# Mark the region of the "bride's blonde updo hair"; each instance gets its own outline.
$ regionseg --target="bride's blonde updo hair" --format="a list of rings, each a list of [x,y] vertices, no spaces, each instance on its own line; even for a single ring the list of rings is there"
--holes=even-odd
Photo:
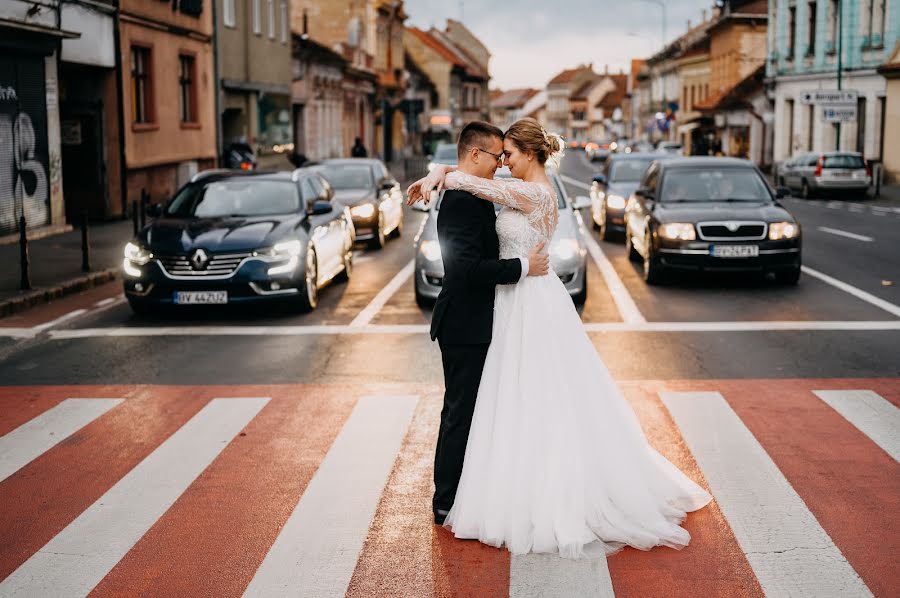
[[[545,164],[550,156],[562,149],[559,137],[548,133],[535,118],[525,117],[512,124],[503,137],[512,141],[522,152],[532,152],[541,165]]]

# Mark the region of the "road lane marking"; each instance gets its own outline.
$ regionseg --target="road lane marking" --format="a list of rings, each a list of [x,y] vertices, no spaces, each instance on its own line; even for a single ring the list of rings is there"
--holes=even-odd
[[[266,398],[215,398],[42,548],[0,583],[0,595],[59,596],[86,596],[150,528],[238,433],[250,422],[270,399]]]
[[[410,325],[372,325],[357,327],[342,325],[298,326],[241,326],[134,327],[92,328],[49,331],[51,340],[65,340],[89,338],[175,336],[311,336],[377,334],[428,334],[430,329],[428,324]],[[623,332],[630,333],[653,332],[712,332],[827,331],[887,331],[900,330],[900,321],[891,320],[857,321],[799,321],[649,322],[634,323],[616,322],[584,323],[585,332]]]
[[[606,559],[601,549],[600,554],[588,558],[574,559],[561,558],[557,555],[545,554],[512,555],[510,563],[510,598],[529,598],[539,596],[559,596],[605,598],[611,598],[615,596]]]
[[[618,310],[624,322],[630,324],[638,324],[645,323],[646,319],[640,311],[615,269],[585,225],[582,222],[582,232],[588,251],[599,270]]]
[[[564,175],[560,175],[560,178],[565,182],[588,191],[590,192],[591,186],[583,182],[568,176]]]
[[[402,268],[394,277],[351,322],[350,326],[356,328],[368,325],[371,321],[384,306],[397,290],[403,286],[413,273],[415,265],[415,259],[413,259]]]
[[[82,308],[74,310],[55,319],[35,326],[31,329],[38,332],[51,328],[67,321],[78,317],[87,312],[87,310]]]
[[[50,449],[114,407],[121,403],[124,399],[86,398],[69,398],[27,422],[0,438],[0,481],[5,479]]]
[[[869,236],[861,235],[829,227],[819,226],[818,230],[823,232],[856,240],[867,242],[873,242],[874,238]]]
[[[0,327],[0,337],[19,338],[32,338],[37,335],[32,328],[10,327],[5,327],[7,328]]]
[[[675,421],[706,479],[719,507],[725,516],[765,593],[770,596],[872,596],[870,591],[754,436],[718,392],[660,392],[660,396]]]
[[[97,307],[102,307],[116,301],[116,297],[110,297],[105,299],[95,302],[94,306]]]
[[[896,461],[900,461],[900,410],[872,390],[814,390],[813,393],[826,403],[885,451]]]
[[[900,307],[894,304],[875,296],[856,287],[827,275],[823,273],[806,266],[801,266],[802,271],[808,275],[819,279],[862,300],[867,302],[895,316],[900,317]]]
[[[345,596],[382,493],[418,401],[416,396],[368,396],[360,399],[245,591],[244,596],[281,596],[290,594],[323,597],[341,597]]]

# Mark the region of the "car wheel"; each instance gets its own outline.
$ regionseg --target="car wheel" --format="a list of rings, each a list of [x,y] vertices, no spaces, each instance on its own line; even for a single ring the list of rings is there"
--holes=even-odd
[[[626,225],[626,239],[625,243],[626,247],[626,252],[628,256],[629,260],[635,262],[640,260],[641,256],[635,248],[633,244],[632,235],[628,231]]]
[[[573,300],[576,305],[582,305],[586,302],[588,290],[587,273],[585,267],[580,274],[583,282],[582,288],[577,294],[573,295]]]
[[[810,199],[810,188],[808,182],[804,179],[801,184],[801,197],[804,199]]]
[[[340,274],[336,278],[336,280],[345,282],[350,280],[352,274],[353,266],[353,257],[352,250],[348,249],[344,254],[343,259],[343,269]]]
[[[299,311],[306,313],[312,311],[317,307],[318,299],[317,260],[314,248],[310,246],[307,253],[304,284],[300,296],[298,307]]]
[[[386,237],[384,229],[384,218],[383,213],[379,210],[378,220],[376,227],[376,234],[374,239],[370,243],[371,248],[376,249],[382,249],[386,242]]]
[[[421,308],[425,308],[432,307],[434,303],[434,300],[424,295],[419,291],[418,284],[415,284],[415,300],[417,305]]]
[[[801,269],[798,265],[798,267],[786,270],[775,271],[775,278],[777,283],[787,285],[796,285],[799,281],[801,274]]]
[[[659,262],[657,257],[653,255],[649,237],[645,241],[645,250],[646,254],[643,258],[643,279],[650,285],[656,285],[664,282],[664,269]]]
[[[604,241],[612,241],[612,233],[610,230],[609,223],[608,219],[604,217],[604,218],[601,224],[600,233],[601,239]]]

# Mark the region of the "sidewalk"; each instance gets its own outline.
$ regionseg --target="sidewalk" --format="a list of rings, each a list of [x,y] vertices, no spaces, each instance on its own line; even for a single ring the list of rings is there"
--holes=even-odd
[[[28,245],[32,291],[20,291],[20,252],[19,243],[0,245],[0,262],[3,266],[0,270],[0,318],[35,305],[112,280],[118,275],[123,255],[123,247],[133,237],[133,223],[129,220],[91,224],[89,229],[91,273],[82,273],[81,229],[30,241]]]

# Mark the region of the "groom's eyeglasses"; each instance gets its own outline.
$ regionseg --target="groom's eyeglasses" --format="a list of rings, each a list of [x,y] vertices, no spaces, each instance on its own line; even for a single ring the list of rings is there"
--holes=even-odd
[[[489,155],[490,155],[496,158],[499,166],[502,166],[504,161],[504,153],[496,154],[479,147],[474,148]]]

